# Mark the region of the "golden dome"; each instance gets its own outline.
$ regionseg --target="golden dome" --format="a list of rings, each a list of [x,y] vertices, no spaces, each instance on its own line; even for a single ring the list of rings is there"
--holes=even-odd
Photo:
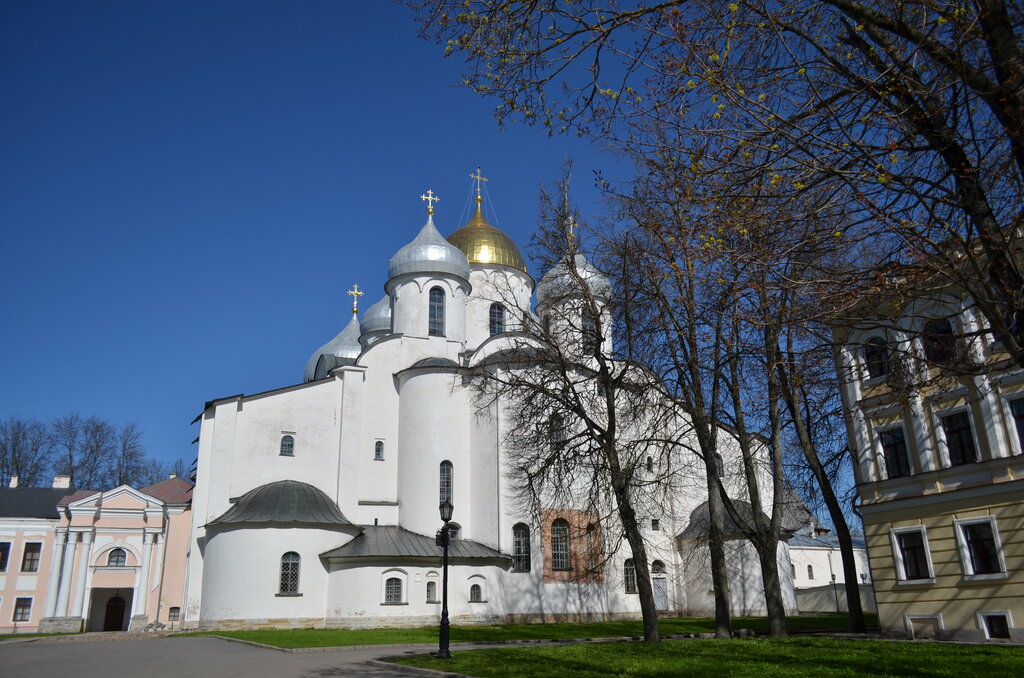
[[[476,212],[467,224],[450,235],[447,240],[461,250],[466,256],[470,264],[488,264],[505,266],[526,272],[523,258],[516,244],[502,231],[488,223],[484,217],[479,199],[478,199]]]

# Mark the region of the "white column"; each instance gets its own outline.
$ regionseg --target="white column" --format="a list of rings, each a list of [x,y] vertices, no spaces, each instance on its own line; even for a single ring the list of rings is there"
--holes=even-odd
[[[75,556],[78,546],[78,533],[69,533],[68,538],[70,540],[64,551],[63,564],[61,571],[57,604],[55,616],[67,616],[70,593],[72,586],[73,571],[75,560]]]
[[[160,533],[155,536],[156,542],[156,550],[154,558],[154,566],[155,570],[153,576],[154,582],[159,583],[162,577],[164,543],[165,539],[164,534]]]
[[[61,580],[60,576],[68,535],[67,529],[57,528],[56,533],[55,546],[51,564],[49,579],[47,589],[47,596],[44,617],[51,618],[54,616],[57,605]]]
[[[132,617],[146,615],[148,593],[150,589],[149,579],[152,550],[152,536],[144,533],[144,539],[142,559],[140,575],[136,593],[133,600],[132,613]]]
[[[82,617],[84,610],[85,592],[93,535],[91,531],[82,533],[82,547],[77,574],[75,597],[70,617]]]
[[[920,394],[916,393],[908,399],[911,429],[917,450],[917,456],[920,472],[936,471],[940,464],[936,457],[937,451],[933,451],[930,434],[930,412],[925,406]]]

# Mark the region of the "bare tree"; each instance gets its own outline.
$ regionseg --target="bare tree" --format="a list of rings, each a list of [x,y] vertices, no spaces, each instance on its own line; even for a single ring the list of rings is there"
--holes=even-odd
[[[641,522],[656,506],[663,504],[669,472],[654,473],[652,459],[667,460],[683,432],[681,421],[665,404],[665,393],[657,376],[638,359],[648,345],[649,328],[635,324],[642,316],[631,313],[631,289],[617,287],[614,296],[608,279],[581,254],[579,238],[567,227],[576,218],[567,205],[568,176],[561,181],[554,196],[542,190],[542,226],[536,242],[537,255],[550,267],[538,290],[538,318],[527,308],[518,309],[524,322],[517,332],[509,336],[498,360],[484,361],[477,375],[481,408],[501,406],[508,425],[508,475],[516,492],[535,515],[559,515],[558,511],[575,513],[600,524],[603,543],[600,559],[590,553],[588,564],[555,563],[554,569],[571,569],[586,582],[605,575],[598,571],[607,555],[615,551],[620,538],[629,547],[643,619],[645,641],[657,642],[660,638],[648,553]],[[629,282],[627,276],[615,276],[617,281]]]
[[[498,120],[519,118],[557,132],[575,129],[637,152],[656,152],[635,135],[635,123],[684,124],[690,132],[677,146],[697,175],[729,175],[738,197],[757,195],[764,180],[788,189],[779,201],[815,189],[845,210],[844,235],[847,241],[870,240],[881,260],[918,264],[920,273],[951,278],[984,316],[988,327],[1018,364],[1024,365],[1024,348],[1018,332],[1024,317],[1024,260],[1021,243],[1024,191],[1024,14],[1017,1],[841,0],[775,4],[760,0],[679,0],[621,5],[605,0],[515,2],[511,0],[414,0],[426,34],[467,59],[468,69],[463,84],[497,100]],[[874,264],[847,282],[872,283]]]
[[[162,465],[147,456],[142,431],[134,421],[120,427],[98,416],[84,417],[77,413],[71,413],[55,419],[50,428],[54,447],[53,468],[56,473],[70,475],[72,487],[87,489],[107,489],[125,484],[139,486],[154,478],[158,480],[165,478]]]
[[[51,463],[52,441],[46,426],[37,420],[13,416],[0,421],[0,483],[6,487],[14,476],[19,477],[19,486],[35,486],[44,481],[46,472]]]

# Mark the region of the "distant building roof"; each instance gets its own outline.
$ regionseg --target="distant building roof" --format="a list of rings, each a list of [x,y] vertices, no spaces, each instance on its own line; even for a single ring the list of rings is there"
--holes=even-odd
[[[65,490],[66,493],[70,492],[70,494],[66,494],[58,503],[58,507],[65,507],[72,503],[80,500],[100,492],[100,490],[94,490],[85,489],[81,490]]]
[[[57,519],[59,515],[58,504],[62,503],[63,498],[75,491],[67,488],[22,488],[0,488],[0,516],[7,517],[32,518],[48,518]]]
[[[436,545],[435,538],[415,533],[397,526],[363,526],[360,534],[347,544],[321,554],[321,557],[334,559],[423,557],[440,558],[442,554],[442,548]],[[497,559],[510,560],[509,556],[475,541],[460,539],[452,539],[449,546],[449,557],[455,559]]]
[[[228,511],[209,523],[206,527],[215,527],[246,524],[255,525],[328,526],[333,527],[352,525],[343,515],[337,505],[324,492],[309,484],[292,480],[282,480],[258,487],[244,494]]]
[[[795,535],[786,540],[790,547],[819,548],[835,549],[839,548],[838,536],[834,535],[816,536],[801,535]],[[854,548],[859,549],[866,549],[866,542],[864,537],[854,536],[851,539]]]
[[[696,507],[691,513],[687,527],[676,537],[680,539],[702,539],[707,538],[710,526],[710,516],[709,503],[705,501]],[[794,515],[784,509],[781,528],[783,539],[795,532],[801,527],[800,514]],[[723,520],[725,538],[730,539],[744,538],[743,531],[737,523],[728,512],[724,512]],[[753,508],[750,503],[742,500],[733,500],[733,503],[744,522],[752,526],[753,522]]]
[[[143,493],[160,500],[167,504],[187,504],[191,502],[193,486],[192,484],[180,478],[176,477],[139,489]]]

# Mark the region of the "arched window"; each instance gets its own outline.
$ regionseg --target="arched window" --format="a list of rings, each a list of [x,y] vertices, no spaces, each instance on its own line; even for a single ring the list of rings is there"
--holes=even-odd
[[[530,572],[531,566],[530,528],[521,522],[513,526],[513,572]]]
[[[627,593],[634,594],[638,592],[637,587],[636,572],[634,562],[632,559],[627,559],[624,563],[624,576],[625,592]]]
[[[383,441],[376,441],[374,447],[374,460],[379,461],[384,460],[384,445]]]
[[[666,570],[665,566],[663,562],[659,560],[656,560],[652,562],[651,571],[653,575],[666,575]]]
[[[548,421],[548,435],[550,444],[553,451],[557,451],[565,447],[567,440],[567,433],[564,419],[560,414],[556,413],[551,415]]]
[[[814,579],[814,575],[813,566],[809,564],[808,566],[807,564],[807,573],[809,581]]]
[[[598,566],[598,553],[597,532],[594,524],[587,524],[586,532],[587,544],[587,566],[589,571],[593,572],[597,570]]]
[[[470,588],[469,602],[482,602],[482,587],[478,584],[473,584]]]
[[[654,472],[654,462],[653,457],[649,456],[646,459],[646,469],[648,473]]]
[[[935,363],[947,363],[954,359],[956,354],[956,339],[952,325],[948,319],[932,319],[925,325],[922,335],[922,339],[925,357],[929,361]]]
[[[389,577],[385,583],[385,604],[399,604],[403,602],[402,595],[402,579],[395,577]]]
[[[795,564],[791,563],[791,574],[794,581],[795,581],[797,575],[796,574],[796,569]]]
[[[585,308],[582,314],[581,319],[582,349],[585,354],[589,355],[593,355],[597,353],[600,342],[600,337],[597,330],[597,323],[595,318],[591,313],[589,308]]]
[[[869,378],[874,378],[881,377],[887,374],[889,370],[889,354],[888,345],[885,339],[879,336],[869,338],[865,344],[865,363],[868,373]]]
[[[570,570],[569,547],[569,526],[566,520],[560,518],[553,521],[551,527],[551,537],[552,569],[557,570]]]
[[[299,590],[299,579],[300,563],[301,559],[298,553],[294,552],[287,552],[281,557],[280,578],[280,583],[279,594],[297,594]]]
[[[492,303],[489,310],[489,333],[491,336],[505,332],[505,309],[503,305],[499,303]]]
[[[126,564],[126,553],[124,549],[120,548],[115,548],[109,552],[107,560],[107,566],[118,567],[124,567]]]
[[[281,437],[280,446],[280,456],[294,456],[294,437],[291,435],[285,435]]]
[[[453,497],[453,464],[448,460],[441,462],[439,469],[439,504],[447,501],[454,504]]]
[[[426,602],[431,603],[437,602],[437,586],[436,582],[431,581],[427,582],[426,589]]]
[[[439,287],[433,287],[429,293],[429,308],[428,331],[429,336],[445,336],[445,292]]]

